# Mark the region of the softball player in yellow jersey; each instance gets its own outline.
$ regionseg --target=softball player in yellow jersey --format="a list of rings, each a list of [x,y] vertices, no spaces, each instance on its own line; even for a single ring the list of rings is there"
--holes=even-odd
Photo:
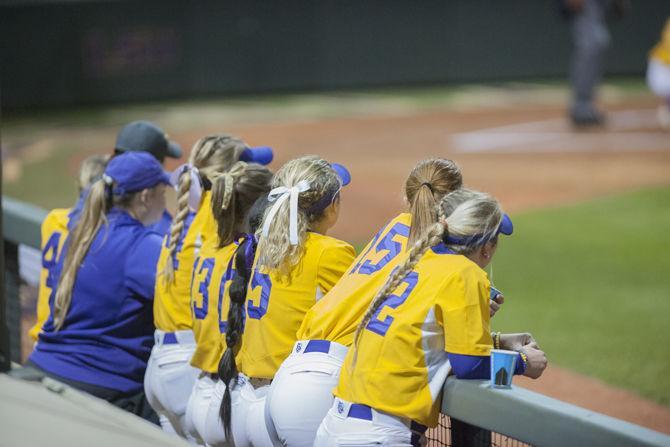
[[[350,181],[349,173],[343,166],[329,163],[316,157],[304,157],[289,162],[278,171],[273,181],[273,189],[269,195],[270,204],[263,218],[262,228],[257,234],[259,238],[257,255],[251,272],[245,306],[245,321],[242,334],[241,324],[229,325],[227,337],[228,347],[223,359],[221,371],[224,380],[218,383],[208,411],[207,430],[212,435],[204,440],[211,445],[221,445],[232,433],[234,445],[266,445],[272,443],[265,431],[264,400],[267,387],[283,360],[289,355],[296,340],[296,333],[305,314],[314,303],[328,292],[349,267],[354,258],[354,251],[352,246],[325,234],[338,221],[340,188]],[[234,407],[233,421],[244,413],[248,430],[246,439],[239,439],[225,416],[229,415]],[[241,306],[234,301],[230,314],[239,313]]]
[[[37,310],[37,319],[35,324],[29,331],[29,336],[36,342],[40,331],[50,315],[49,299],[54,288],[57,284],[58,279],[55,268],[64,243],[68,236],[71,209],[54,209],[48,213],[41,225],[41,232],[42,268],[40,272],[40,282],[38,291]],[[88,189],[93,182],[98,180],[103,173],[108,157],[101,155],[94,155],[86,158],[81,164],[77,181],[79,193],[79,199],[74,209],[80,209]]]
[[[658,109],[658,120],[662,127],[666,128],[670,128],[670,18],[668,18],[662,31],[660,40],[652,49],[649,54],[647,72],[646,77],[648,86],[653,93],[660,98],[663,102]]]
[[[248,164],[244,162],[238,162],[230,170],[214,179],[212,183],[212,211],[217,223],[217,237],[211,239],[205,243],[195,263],[191,288],[191,309],[193,316],[193,333],[197,347],[191,359],[191,365],[199,370],[199,379],[195,386],[187,405],[186,417],[193,426],[199,439],[204,439],[206,415],[214,386],[218,378],[218,363],[223,353],[222,334],[226,331],[229,300],[229,287],[234,274],[232,259],[241,237],[246,228],[246,216],[249,210],[258,197],[268,192],[272,175],[267,168],[258,164]]]
[[[332,390],[338,383],[340,369],[356,328],[375,294],[384,283],[406,249],[409,238],[417,240],[436,219],[434,212],[437,203],[443,195],[462,186],[462,176],[458,166],[450,160],[430,159],[418,163],[412,170],[405,183],[405,195],[411,213],[404,213],[391,220],[372,240],[356,259],[353,265],[328,294],[316,303],[308,312],[297,335],[298,340],[290,356],[284,361],[271,384],[266,403],[268,428],[274,442],[294,446],[313,446],[317,429],[333,402]],[[412,215],[418,216],[413,221]]]
[[[426,426],[436,426],[438,421],[440,395],[448,373],[453,370],[459,378],[485,378],[490,368],[489,357],[493,343],[489,328],[489,303],[490,283],[483,269],[490,261],[496,249],[499,234],[512,234],[512,224],[494,199],[488,195],[466,190],[458,190],[444,196],[440,208],[443,216],[409,252],[402,255],[402,261],[372,301],[355,334],[352,348],[346,356],[335,395],[334,403],[318,429],[314,446],[359,445],[419,445]],[[544,354],[532,346],[524,346],[521,351],[516,373],[538,377],[546,365]]]
[[[178,192],[177,210],[170,231],[163,244],[158,264],[154,304],[155,343],[145,375],[145,389],[149,402],[159,415],[164,430],[176,432],[183,436],[196,430],[185,421],[186,406],[199,371],[189,365],[196,345],[193,337],[190,287],[195,260],[202,246],[212,240],[216,241],[217,225],[212,213],[211,198],[211,179],[227,170],[239,160],[270,162],[273,154],[269,148],[250,148],[238,138],[223,134],[205,137],[196,142],[191,152],[189,163],[181,166],[171,175]]]

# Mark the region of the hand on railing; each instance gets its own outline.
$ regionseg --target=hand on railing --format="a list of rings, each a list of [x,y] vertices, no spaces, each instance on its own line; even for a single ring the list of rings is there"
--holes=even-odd
[[[524,375],[533,379],[536,379],[540,377],[546,368],[547,364],[547,358],[544,352],[528,345],[520,350],[527,358],[527,366]]]
[[[511,334],[500,334],[500,349],[510,350],[515,351],[520,351],[523,347],[529,346],[539,350],[537,343],[533,337],[530,333],[515,333]]]

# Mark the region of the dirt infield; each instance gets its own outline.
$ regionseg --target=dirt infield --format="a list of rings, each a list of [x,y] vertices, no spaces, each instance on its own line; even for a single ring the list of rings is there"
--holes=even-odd
[[[275,169],[285,161],[305,153],[313,153],[348,166],[352,173],[353,183],[344,190],[340,221],[332,232],[336,236],[358,243],[366,242],[383,223],[403,209],[402,188],[405,177],[416,161],[428,157],[445,157],[454,159],[462,167],[466,184],[470,187],[488,191],[500,199],[507,211],[513,212],[550,205],[560,205],[594,197],[649,186],[670,184],[670,133],[660,130],[655,123],[655,100],[642,99],[634,102],[608,104],[610,124],[606,130],[575,131],[563,120],[563,107],[516,104],[514,109],[436,110],[423,113],[397,112],[352,118],[304,119],[299,121],[276,119],[250,124],[234,123],[224,128],[228,132],[240,135],[251,144],[274,146],[276,153]],[[670,409],[653,403],[595,380],[552,366],[541,380],[533,382],[521,379],[520,384],[535,391],[670,434]],[[184,147],[190,147],[196,139],[208,133],[220,132],[222,128],[207,124],[172,134]],[[107,152],[108,143],[90,144],[91,152]],[[84,154],[78,154],[70,160],[73,172]],[[114,135],[109,129],[106,136]]]

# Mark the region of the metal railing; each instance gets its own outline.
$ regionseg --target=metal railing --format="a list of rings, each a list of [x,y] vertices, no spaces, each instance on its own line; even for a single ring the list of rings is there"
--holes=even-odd
[[[610,417],[536,393],[517,387],[510,389],[491,389],[486,381],[462,380],[450,377],[445,385],[441,411],[450,418],[442,417],[440,429],[429,432],[432,445],[472,446],[493,445],[517,445],[520,441],[526,444],[548,446],[670,446],[670,436]],[[7,320],[10,332],[12,359],[19,362],[21,330],[21,311],[19,299],[18,245],[23,244],[35,248],[40,248],[40,225],[47,213],[43,209],[13,199],[2,197],[2,220],[5,249]]]

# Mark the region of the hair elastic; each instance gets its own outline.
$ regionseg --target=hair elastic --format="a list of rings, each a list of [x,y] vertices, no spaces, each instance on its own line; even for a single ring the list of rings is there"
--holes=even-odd
[[[432,185],[428,182],[423,182],[422,181],[421,186],[426,186],[432,192],[430,193],[434,193],[434,190]]]

